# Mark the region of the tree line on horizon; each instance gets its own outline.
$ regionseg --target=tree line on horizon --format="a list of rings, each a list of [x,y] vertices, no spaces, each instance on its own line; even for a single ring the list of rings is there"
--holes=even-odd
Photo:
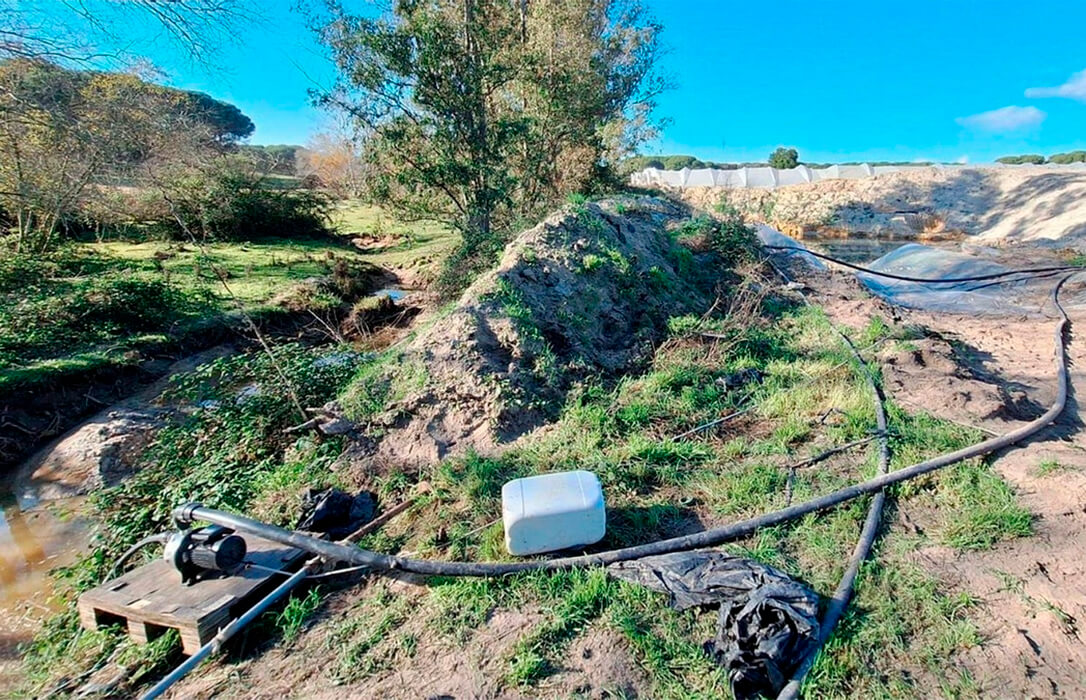
[[[790,153],[779,154],[779,148],[766,161],[740,162],[722,162],[699,159],[690,155],[640,155],[629,158],[623,164],[624,172],[630,173],[650,168],[673,171],[681,170],[685,168],[694,169],[708,168],[726,170],[760,167],[772,167],[780,169],[791,169],[801,164],[813,168],[822,168],[834,165],[853,165],[868,164],[874,166],[901,166],[934,165],[936,161],[845,161],[833,163],[804,162],[798,161],[798,153],[794,156]],[[796,149],[784,149],[789,152]]]
[[[997,163],[1014,165],[1029,164],[1037,165],[1048,164],[1063,164],[1086,163],[1086,150],[1077,150],[1064,153],[1059,153],[1051,155],[1047,157],[1039,154],[1029,154],[1009,156],[1005,156],[997,159]]]

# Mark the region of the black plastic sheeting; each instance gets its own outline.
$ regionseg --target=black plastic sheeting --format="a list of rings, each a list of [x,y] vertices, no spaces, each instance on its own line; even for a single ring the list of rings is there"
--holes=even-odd
[[[716,638],[706,643],[706,651],[727,670],[733,694],[740,700],[776,695],[817,642],[819,630],[819,595],[772,567],[717,551],[693,551],[669,554],[614,564],[607,568],[610,575],[670,595],[670,605],[680,611],[691,607],[720,606]]]
[[[312,532],[328,534],[331,539],[339,539],[346,536],[374,518],[376,513],[376,499],[372,493],[364,491],[354,496],[334,488],[322,489],[309,489],[302,495],[302,511],[296,529]]]

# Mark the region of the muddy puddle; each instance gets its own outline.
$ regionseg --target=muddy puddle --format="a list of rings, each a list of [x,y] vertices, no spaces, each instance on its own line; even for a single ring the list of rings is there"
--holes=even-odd
[[[25,641],[32,637],[44,617],[57,610],[51,601],[52,587],[49,571],[74,563],[89,541],[89,522],[79,514],[85,499],[76,498],[25,507],[6,489],[0,497],[0,637],[4,642]]]

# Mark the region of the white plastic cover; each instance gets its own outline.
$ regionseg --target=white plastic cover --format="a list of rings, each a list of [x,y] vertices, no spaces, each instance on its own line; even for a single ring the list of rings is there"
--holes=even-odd
[[[976,169],[976,166],[953,165],[875,166],[866,163],[849,165],[832,165],[825,168],[811,168],[802,165],[792,169],[778,169],[766,167],[740,168],[732,170],[718,169],[704,169],[672,171],[649,168],[632,174],[629,179],[632,185],[654,187],[693,187],[710,186],[740,188],[772,188],[831,179],[860,179],[901,171],[924,170]],[[1062,170],[1081,171],[1086,169],[1086,163],[1069,164],[1021,165],[1009,166],[1000,164],[983,166],[987,168],[1026,168],[1057,171]]]

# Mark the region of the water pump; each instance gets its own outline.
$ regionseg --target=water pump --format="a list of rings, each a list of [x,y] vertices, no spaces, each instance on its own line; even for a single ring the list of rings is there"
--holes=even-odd
[[[163,558],[181,573],[182,584],[188,585],[223,574],[230,574],[242,567],[247,551],[246,542],[241,536],[234,534],[233,530],[217,525],[187,529],[172,533],[166,541]]]

